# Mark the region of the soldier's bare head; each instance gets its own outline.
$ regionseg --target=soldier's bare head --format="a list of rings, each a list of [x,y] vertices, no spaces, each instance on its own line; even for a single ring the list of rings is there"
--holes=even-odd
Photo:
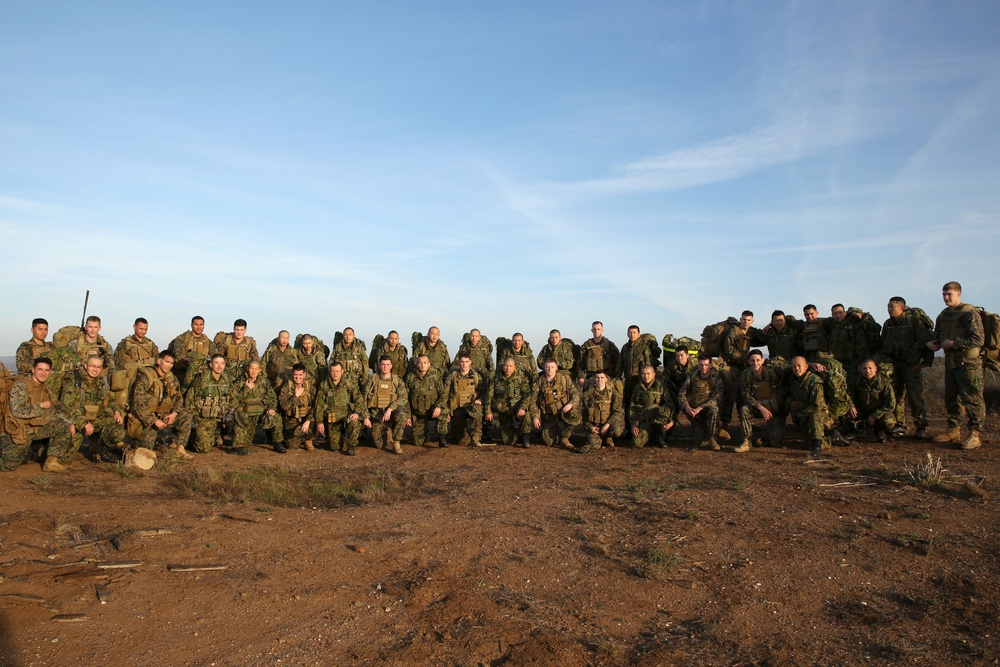
[[[831,315],[833,319],[837,322],[842,322],[846,318],[847,314],[846,310],[843,304],[839,303],[835,304],[831,307]]]
[[[440,332],[439,327],[433,326],[428,329],[427,337],[432,344],[436,344],[440,339]]]
[[[549,339],[549,343],[554,346],[558,345],[561,340],[561,335],[560,330],[554,329],[550,331]]]
[[[225,371],[226,363],[226,358],[221,354],[213,354],[209,363],[212,374],[219,377]]]
[[[191,320],[191,330],[195,335],[200,335],[204,332],[205,326],[205,319],[199,315],[195,315]]]
[[[387,340],[390,346],[393,350],[399,342],[399,335],[397,331],[394,330],[389,332],[387,336]]]
[[[348,327],[343,330],[343,341],[344,345],[349,346],[352,344],[355,339],[355,333],[352,327]]]
[[[599,390],[603,390],[607,387],[608,378],[607,374],[603,371],[598,371],[594,376],[595,384]]]
[[[518,332],[519,333],[514,333],[511,339],[512,345],[515,351],[520,351],[524,343],[524,339],[522,334]]]
[[[942,296],[945,304],[949,307],[956,307],[961,304],[961,297],[962,289],[960,284],[956,281],[951,281],[945,283],[942,289]]]
[[[162,376],[169,372],[172,368],[175,362],[175,356],[170,350],[164,350],[159,353],[156,363],[156,367],[159,375]]]
[[[247,366],[246,371],[248,378],[255,382],[260,375],[261,371],[261,366],[259,361],[250,361]]]
[[[44,341],[47,336],[49,327],[47,320],[40,318],[35,318],[32,322],[31,331],[34,339],[39,342]]]
[[[477,346],[482,337],[481,332],[477,329],[472,329],[469,334],[469,340],[472,346]]]
[[[330,376],[334,383],[339,383],[343,375],[344,371],[342,364],[338,361],[334,361],[336,362],[331,363],[329,369]]]
[[[602,322],[598,321],[593,321],[591,330],[592,334],[595,339],[600,340],[603,336],[604,327]]]
[[[465,352],[460,352],[456,358],[460,369],[463,374],[467,373],[470,369],[472,364],[470,355]]]
[[[286,330],[281,330],[278,335],[278,342],[280,346],[284,347],[288,345],[290,340],[290,333]]]
[[[641,369],[640,374],[641,379],[644,384],[648,384],[654,380],[655,376],[655,370],[651,365],[646,365]]]
[[[378,365],[383,378],[387,378],[391,373],[393,365],[392,358],[387,355],[382,355],[379,360]]]
[[[143,340],[148,332],[148,321],[144,318],[140,317],[135,320],[133,327],[135,337],[139,340]]]
[[[818,318],[818,311],[817,307],[813,304],[808,304],[803,307],[803,315],[806,322],[815,322]]]
[[[681,345],[676,348],[675,353],[675,358],[679,365],[683,366],[687,364],[690,356],[689,350],[685,345]]]
[[[875,377],[878,371],[878,367],[876,361],[873,359],[869,358],[859,364],[859,372],[862,377],[869,380]]]
[[[502,365],[502,369],[504,377],[511,377],[516,371],[516,363],[512,358],[508,357],[503,360]]]
[[[91,355],[86,359],[84,366],[87,375],[92,378],[97,378],[103,370],[104,366],[104,361],[99,355]]]
[[[754,315],[752,311],[748,310],[744,310],[741,315],[740,326],[744,331],[748,329],[753,323],[754,319]]]
[[[234,321],[233,337],[238,341],[242,340],[246,332],[247,328],[247,322],[242,319],[238,319]]]
[[[555,359],[548,358],[543,363],[543,370],[546,378],[550,380],[554,378],[558,371],[558,364]]]
[[[47,357],[38,357],[33,360],[32,367],[32,375],[36,382],[40,383],[44,383],[48,378],[51,373],[52,367],[52,361]]]
[[[792,370],[793,375],[797,378],[803,377],[808,370],[808,364],[805,358],[800,356],[795,356],[792,360],[790,365]]]
[[[639,339],[640,335],[640,328],[636,325],[632,325],[627,328],[627,336],[630,341],[634,342]]]
[[[297,386],[302,386],[304,383],[306,372],[305,366],[301,363],[297,363],[292,366],[292,377],[293,383]]]
[[[87,319],[84,328],[87,339],[91,342],[95,340],[101,329],[101,321],[99,317],[91,315]]]
[[[887,305],[887,310],[888,314],[891,318],[895,318],[901,316],[905,310],[906,304],[905,299],[900,296],[893,296],[889,301]]]
[[[431,364],[428,355],[422,354],[417,357],[416,362],[416,367],[421,376],[422,375],[426,374],[429,369]]]

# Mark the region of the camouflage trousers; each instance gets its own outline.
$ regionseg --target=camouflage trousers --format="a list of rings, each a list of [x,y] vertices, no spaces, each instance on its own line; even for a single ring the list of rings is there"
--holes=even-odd
[[[372,428],[371,426],[373,440],[376,448],[380,448],[386,446],[391,446],[393,442],[398,443],[402,440],[404,432],[407,415],[403,411],[395,410],[391,416],[389,422],[383,421],[382,415],[374,416],[371,417]]]
[[[271,433],[272,438],[275,443],[282,443],[284,438],[281,419],[278,414],[269,415],[266,413],[255,416],[247,415],[245,426],[236,421],[233,428],[232,446],[236,448],[247,448],[252,445],[258,425]]]
[[[358,443],[361,430],[361,420],[353,421],[353,422],[346,418],[335,422],[325,421],[325,430],[330,449],[334,451],[345,451],[349,447],[356,447]]]
[[[196,415],[193,420],[195,435],[193,450],[200,453],[205,453],[211,450],[216,444],[217,440],[224,432],[225,424],[222,418],[203,417]]]
[[[527,413],[522,417],[517,417],[516,411],[512,414],[500,413],[494,414],[495,421],[500,433],[500,443],[504,445],[511,446],[519,443],[525,434],[530,434],[533,429],[532,422]]]
[[[442,419],[436,419],[432,418],[427,415],[422,416],[411,414],[413,442],[417,446],[425,446],[428,440],[427,437],[429,432],[435,434],[441,434],[441,429],[444,428],[444,435],[447,435],[447,423]]]
[[[887,432],[896,426],[897,422],[893,413],[889,413],[877,419],[875,423],[871,428],[876,432],[880,430]],[[870,415],[866,414],[859,410],[857,418],[854,422],[855,429],[859,431],[869,428],[867,420]]]
[[[303,429],[306,419],[291,418],[285,417],[283,421],[283,425],[284,431],[283,436],[288,445],[294,447],[300,446],[304,440],[310,442],[312,441],[316,432],[315,423],[310,417],[308,430]]]
[[[540,417],[541,427],[541,433],[543,441],[547,446],[562,446],[562,439],[568,440],[572,434],[573,426],[567,423],[558,415],[543,415]]]
[[[828,415],[825,410],[802,409],[792,413],[792,420],[801,430],[805,439],[810,442],[818,440],[822,442],[823,448],[828,447],[828,441],[826,437],[826,427],[829,421]]]
[[[91,436],[91,443],[98,442],[112,449],[119,449],[125,438],[125,429],[124,424],[118,424],[111,415],[92,422],[95,430]],[[82,429],[78,429],[76,433],[72,436],[70,450],[66,453],[69,459],[81,448],[85,436]]]
[[[439,433],[442,438],[453,437],[458,437],[460,441],[466,434],[474,440],[480,440],[482,436],[483,414],[483,409],[481,405],[470,404],[453,410],[450,417],[450,422],[439,420]]]
[[[776,445],[780,443],[783,437],[783,432],[786,419],[786,415],[783,410],[772,411],[772,418],[765,421],[759,430],[763,433],[763,437],[772,445]],[[758,408],[743,404],[740,408],[740,419],[743,435],[747,442],[752,442],[754,429],[754,420],[763,419]]]
[[[138,435],[132,435],[133,446],[154,449],[159,430],[154,426],[144,427],[135,416],[130,415],[126,418],[127,430],[130,434],[138,431]],[[183,447],[187,446],[193,426],[192,417],[185,411],[178,412],[173,425],[165,428],[172,428],[175,434],[177,443]]]
[[[723,392],[718,410],[718,419],[724,427],[729,424],[732,419],[736,403],[740,378],[743,372],[746,367],[742,365],[728,365],[720,368],[719,375],[723,382]]]
[[[696,436],[700,442],[704,442],[713,437],[718,427],[719,417],[718,407],[714,405],[707,405],[693,418],[689,417]]]
[[[60,463],[68,464],[72,457],[70,432],[71,420],[64,415],[56,413],[48,424],[27,428],[27,443],[22,445],[15,444],[12,438],[7,434],[0,435],[0,471],[12,471],[26,461],[35,441],[49,439],[49,443],[45,455],[56,457]]]
[[[585,424],[586,434],[586,447],[592,449],[596,449],[602,446],[604,438],[611,437],[620,437],[624,432],[624,425],[620,420],[616,420],[609,423],[609,429],[602,435],[599,430],[603,428],[603,424]],[[592,427],[596,427],[598,431],[597,433],[592,432]]]
[[[947,353],[945,360],[945,403],[948,414],[948,428],[960,427],[966,412],[970,430],[982,430],[986,412],[983,394],[984,384],[983,364],[981,359],[960,356],[961,353]]]
[[[899,424],[905,424],[905,407],[908,402],[914,425],[918,428],[926,428],[928,425],[926,404],[923,395],[923,384],[922,369],[912,367],[914,365],[894,362],[892,385],[896,400],[895,420]]]

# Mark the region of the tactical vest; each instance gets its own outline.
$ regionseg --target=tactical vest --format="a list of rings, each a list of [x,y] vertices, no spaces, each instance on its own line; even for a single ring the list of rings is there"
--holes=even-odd
[[[605,370],[604,357],[604,349],[596,343],[590,342],[587,346],[584,352],[584,360],[586,372],[593,373]]]
[[[264,413],[264,406],[262,398],[255,397],[252,397],[244,399],[244,410],[247,415],[251,417],[258,417]]]
[[[692,378],[691,383],[692,390],[690,396],[689,404],[695,407],[699,407],[705,404],[710,398],[712,394],[715,382],[715,377],[710,373],[709,377],[704,378],[697,372]]]
[[[608,386],[604,391],[596,390],[591,394],[588,414],[588,418],[591,423],[602,425],[610,419],[612,406],[613,390]]]
[[[282,351],[276,346],[269,350],[267,354],[268,360],[266,365],[265,372],[268,378],[276,378],[286,371],[289,366],[287,362],[288,356],[293,356],[293,360],[297,355],[292,347],[288,346],[285,351]],[[291,362],[294,366],[295,361]]]
[[[309,409],[310,387],[308,376],[303,384],[303,393],[299,396],[295,397],[295,406],[291,414],[287,415],[291,418],[304,419],[309,416]],[[290,385],[289,391],[294,395],[295,387]]]
[[[396,401],[398,395],[395,391],[395,385],[392,378],[385,380],[379,378],[373,381],[373,390],[369,397],[368,407],[383,410],[387,408],[392,402]]]
[[[776,389],[772,384],[771,380],[765,375],[759,380],[755,379],[754,396],[758,404],[766,408],[772,412],[776,412],[779,406],[778,397]]]
[[[158,417],[168,416],[172,411],[178,394],[178,386],[172,381],[173,375],[169,374],[161,378],[155,368],[144,367],[138,370],[149,382],[155,391],[152,401],[149,406],[149,410]]]
[[[200,417],[208,419],[221,419],[228,410],[230,386],[228,380],[224,375],[217,383],[209,372],[203,376],[202,382],[198,390],[199,394],[206,391],[207,395],[198,396],[195,405],[199,412]]]
[[[152,341],[147,338],[142,344],[135,340],[134,336],[130,336],[125,339],[125,346],[122,354],[131,362],[135,363],[142,367],[150,367],[154,365],[156,357],[152,350],[153,346]]]
[[[36,344],[33,339],[27,342],[27,343],[31,349],[31,357],[32,361],[40,357],[45,356],[52,352],[56,349],[54,344],[46,341],[40,344]]]
[[[104,361],[105,367],[102,372],[102,376],[108,372],[108,359],[106,342],[99,334],[96,340],[92,343],[86,340],[86,334],[81,333],[76,340],[76,352],[80,359],[81,363],[85,364],[88,358],[92,356],[98,356]]]
[[[476,378],[473,374],[468,377],[457,377],[455,383],[455,394],[453,398],[452,407],[454,409],[470,404],[475,400],[476,394]]]
[[[348,416],[349,404],[349,393],[347,389],[347,384],[343,379],[340,385],[336,385],[337,389],[332,386],[328,388],[326,396],[327,400],[327,408],[326,419],[328,423],[336,423]]]
[[[648,388],[643,383],[636,387],[633,394],[634,397],[639,397],[639,402],[643,408],[648,408],[655,407],[661,404],[662,400],[662,389],[654,379]]]
[[[48,423],[49,419],[48,414],[51,410],[44,410],[43,414],[29,419],[21,419],[14,416],[8,401],[4,417],[5,429],[16,445],[24,445],[29,444],[29,433],[32,428],[42,426]],[[45,383],[39,384],[35,382],[31,376],[15,376],[14,383],[24,384],[27,388],[30,404],[35,405],[47,400],[55,403]]]
[[[564,384],[557,379],[551,382],[543,378],[542,385],[543,408],[548,415],[557,415],[568,402],[569,397]]]
[[[211,342],[209,338],[203,334],[197,335],[190,331],[184,333],[183,346],[183,350],[179,351],[187,356],[192,354],[199,358],[208,358],[211,348]]]
[[[910,358],[915,341],[912,332],[910,319],[904,314],[897,318],[890,318],[884,323],[883,328],[882,352],[894,360],[905,361]]]
[[[82,411],[84,420],[93,423],[98,417],[101,411],[102,407],[107,407],[107,396],[102,396],[103,382],[100,378],[96,379],[93,383],[89,382],[89,377],[84,377],[78,374],[76,380],[77,387],[80,392],[80,405],[78,406]]]
[[[804,322],[802,333],[803,349],[807,352],[827,351],[828,347],[828,343],[824,327],[824,319],[818,319],[812,322]]]
[[[225,356],[228,362],[242,362],[250,359],[250,348],[253,343],[253,339],[246,335],[241,342],[237,343],[231,333],[227,334],[224,342],[225,352]]]
[[[964,302],[957,310],[953,311],[947,307],[938,317],[939,328],[938,337],[941,341],[947,339],[954,340],[966,337],[970,334],[961,320],[966,313],[972,312],[974,317],[979,316],[974,306]],[[956,355],[962,357],[979,358],[979,346],[965,350],[946,350],[946,355]]]

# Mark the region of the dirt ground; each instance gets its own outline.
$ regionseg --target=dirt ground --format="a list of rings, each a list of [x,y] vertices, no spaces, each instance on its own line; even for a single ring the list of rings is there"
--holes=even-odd
[[[405,448],[404,457],[362,447],[353,459],[330,451],[275,453],[261,446],[248,458],[217,450],[186,463],[137,474],[79,459],[65,475],[44,475],[36,463],[0,477],[0,661],[5,665],[702,665],[997,664],[1000,653],[1000,514],[997,507],[1000,442],[996,416],[990,417],[986,446],[972,453],[905,438],[889,444],[856,443],[815,462],[802,447],[756,449],[748,454],[687,450],[683,437],[668,449],[614,448],[583,455],[546,448]],[[308,504],[286,506],[289,500],[229,502],[193,482],[242,471],[250,481],[262,475],[289,475],[285,484],[313,485]],[[930,454],[941,459],[953,483],[920,486],[906,478]],[[338,499],[321,490],[344,480],[360,491]],[[218,570],[178,571],[177,565],[226,566]]]

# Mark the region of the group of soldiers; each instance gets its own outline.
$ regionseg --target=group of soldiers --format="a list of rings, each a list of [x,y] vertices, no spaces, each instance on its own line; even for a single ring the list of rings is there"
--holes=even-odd
[[[484,445],[484,431],[501,444],[529,447],[537,431],[545,444],[586,453],[630,438],[633,446],[667,446],[682,415],[695,431],[690,448],[721,449],[720,442],[732,439],[735,453],[781,443],[788,419],[800,428],[814,456],[865,431],[880,442],[906,434],[904,402],[909,405],[917,440],[928,437],[921,371],[943,349],[948,430],[934,437],[971,450],[981,445],[984,329],[979,310],[961,301],[961,285],[949,281],[942,290],[946,307],[934,322],[899,296],[889,299],[884,325],[857,309],[834,305],[829,318],[820,318],[814,305],[806,305],[801,321],[775,310],[767,327],[756,329],[752,311],[706,328],[701,341],[666,336],[662,343],[631,325],[621,350],[605,336],[602,322],[593,322],[590,338],[578,346],[555,329],[536,356],[520,332],[492,343],[476,328],[467,333],[453,360],[436,326],[412,336],[412,355],[394,330],[373,340],[370,351],[349,327],[337,333],[331,349],[315,335],[280,332],[260,356],[244,319],[210,339],[200,316],[162,352],[148,336],[148,321],[141,317],[114,350],[100,334],[101,318],[90,316],[81,328],[63,327],[50,342],[45,319],[32,322],[32,338],[17,348],[17,376],[7,376],[0,447],[0,469],[13,470],[42,446],[43,471],[62,472],[88,437],[92,459],[118,462],[129,447],[157,447],[183,460],[221,445],[228,434],[233,454],[248,454],[259,428],[279,454],[294,446],[314,450],[314,441],[325,440],[331,449],[354,455],[364,429],[376,446],[399,454],[407,428],[414,446]],[[967,413],[969,433],[964,439],[959,428]],[[741,429],[731,434],[735,414]]]

